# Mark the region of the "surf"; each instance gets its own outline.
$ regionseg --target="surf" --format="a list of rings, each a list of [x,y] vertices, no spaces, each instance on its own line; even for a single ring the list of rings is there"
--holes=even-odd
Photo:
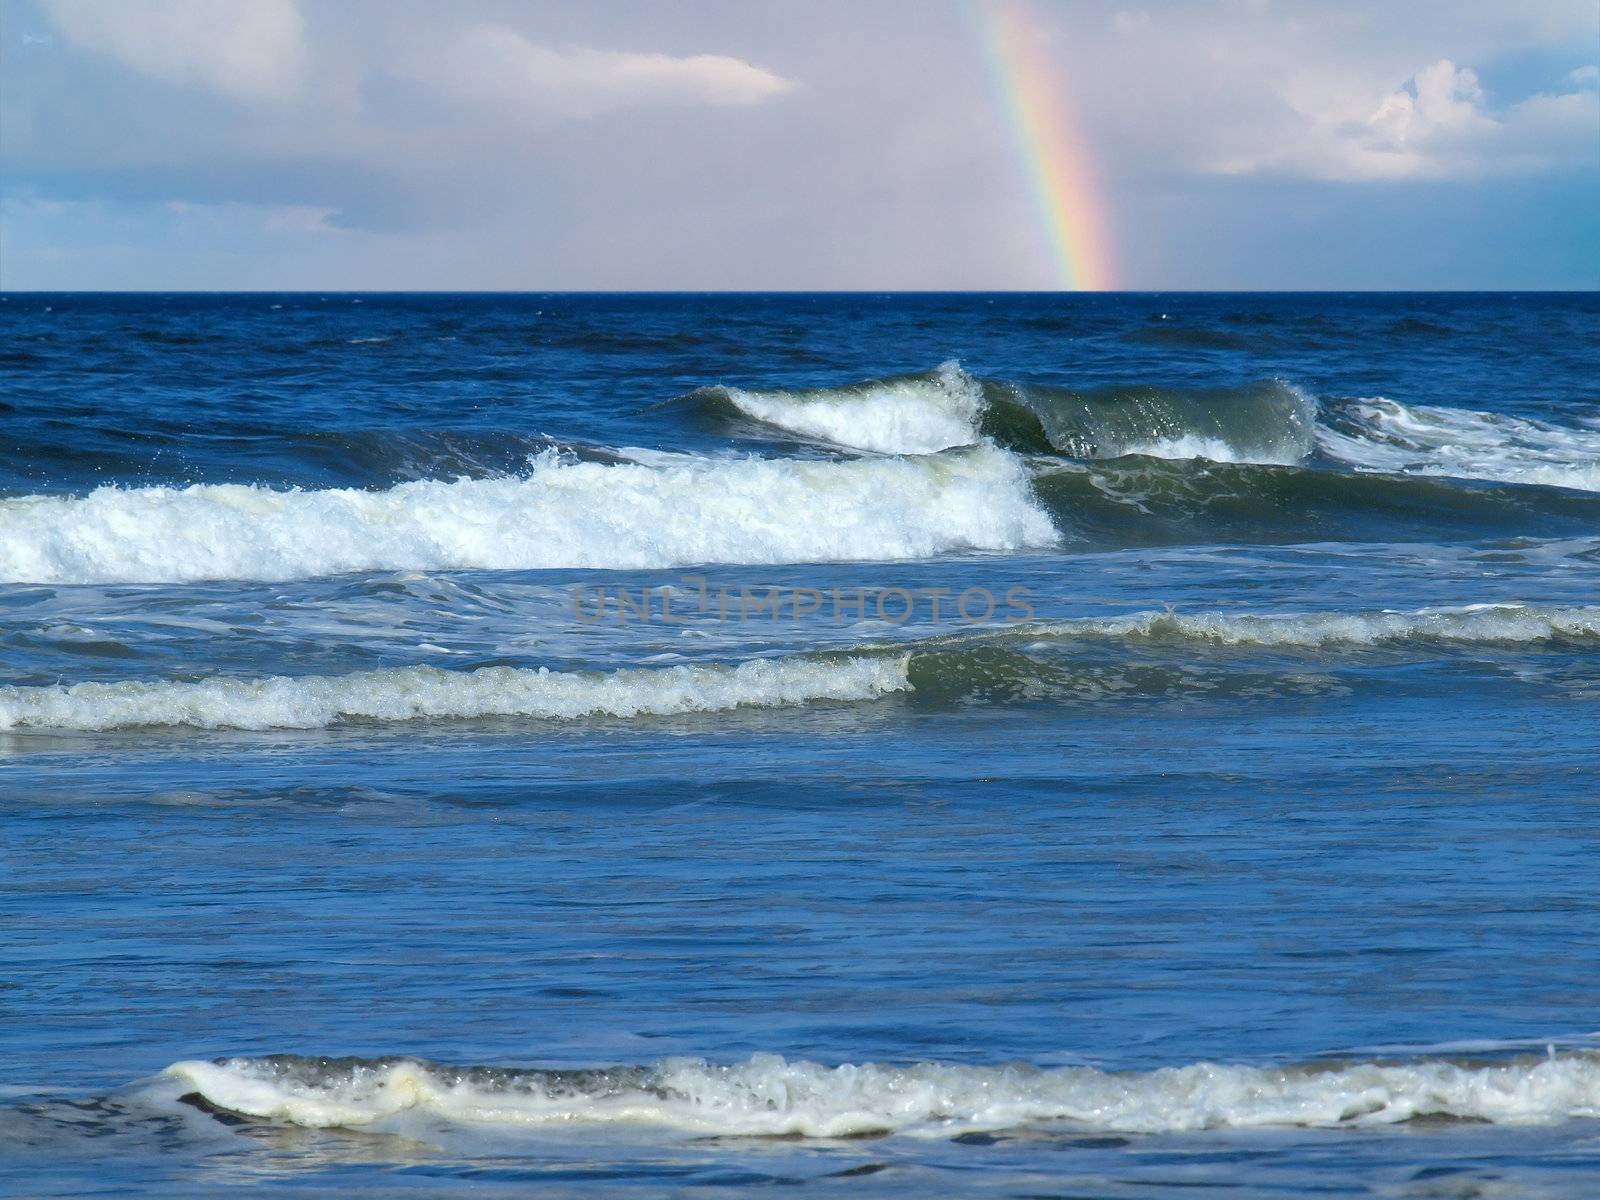
[[[386,489],[275,490],[246,484],[97,490],[82,497],[33,496],[0,501],[0,582],[51,584],[168,583],[208,580],[287,580],[366,571],[577,568],[652,569],[707,563],[757,564],[915,559],[962,551],[1004,551],[1055,545],[1057,531],[1033,499],[1030,476],[1019,459],[989,445],[939,455],[842,461],[664,456],[650,462],[580,463],[550,450],[533,458],[525,475],[501,478],[415,481]]]
[[[1453,647],[1479,654],[1541,650],[1591,652],[1600,648],[1600,607],[1545,608],[1508,603],[1403,611],[1272,613],[1172,611],[978,626],[930,637],[860,642],[854,646],[748,659],[602,671],[554,671],[546,667],[484,667],[469,671],[414,665],[332,675],[241,677],[221,675],[198,680],[131,680],[0,687],[0,730],[70,730],[92,732],[161,726],[216,730],[318,729],[358,723],[506,717],[553,721],[683,715],[903,698],[923,703],[1114,703],[1185,696],[1305,694],[1319,686],[1295,665],[1215,656],[1216,650],[1302,652],[1327,669],[1376,649],[1417,653]]]
[[[164,1098],[281,1125],[364,1129],[415,1116],[448,1123],[578,1129],[586,1126],[649,1125],[712,1136],[837,1138],[881,1134],[950,1138],[968,1132],[1064,1123],[1087,1129],[1146,1134],[1271,1127],[1373,1128],[1433,1117],[1521,1126],[1600,1117],[1600,1054],[1552,1051],[1548,1055],[1490,1063],[1426,1057],[1410,1061],[1311,1062],[1268,1067],[1202,1063],[1143,1072],[1111,1072],[1090,1067],[978,1066],[938,1063],[830,1066],[765,1054],[724,1066],[693,1058],[668,1059],[644,1066],[575,1070],[445,1066],[414,1058],[324,1059],[281,1056],[176,1062],[153,1086]]]

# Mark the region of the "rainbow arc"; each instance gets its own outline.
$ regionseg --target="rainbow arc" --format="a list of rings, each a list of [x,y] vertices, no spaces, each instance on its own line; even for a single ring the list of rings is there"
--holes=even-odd
[[[1031,189],[1057,283],[1063,290],[1109,290],[1115,286],[1110,233],[1093,156],[1075,121],[1060,66],[1050,58],[1040,22],[1025,0],[979,0],[978,16],[997,88],[1006,110],[1016,151]]]

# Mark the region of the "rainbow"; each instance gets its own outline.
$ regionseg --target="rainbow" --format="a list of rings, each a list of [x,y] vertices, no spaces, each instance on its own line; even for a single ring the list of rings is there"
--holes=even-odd
[[[1006,109],[1015,147],[1032,191],[1059,287],[1065,290],[1110,290],[1114,285],[1111,238],[1089,150],[1074,123],[1060,81],[1060,70],[1042,48],[1039,25],[1023,0],[976,0],[978,24],[987,48],[996,85]]]

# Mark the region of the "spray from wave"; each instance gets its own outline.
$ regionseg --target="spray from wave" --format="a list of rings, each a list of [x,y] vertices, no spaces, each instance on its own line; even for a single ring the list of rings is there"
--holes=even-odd
[[[646,1124],[711,1135],[838,1137],[891,1133],[939,1137],[979,1130],[1062,1122],[1099,1130],[1153,1133],[1270,1126],[1371,1127],[1431,1117],[1526,1125],[1600,1117],[1600,1056],[1583,1051],[1487,1064],[1428,1059],[1406,1062],[1317,1063],[1268,1068],[1202,1064],[1137,1073],[1104,1072],[1090,1067],[969,1066],[928,1063],[902,1067],[870,1064],[832,1067],[763,1054],[729,1066],[694,1059],[668,1059],[650,1066],[560,1071],[483,1067],[448,1067],[414,1059],[317,1059],[286,1056],[179,1062],[168,1069],[158,1087],[201,1106],[267,1121],[313,1127],[369,1127],[414,1114],[454,1123],[538,1126]]]

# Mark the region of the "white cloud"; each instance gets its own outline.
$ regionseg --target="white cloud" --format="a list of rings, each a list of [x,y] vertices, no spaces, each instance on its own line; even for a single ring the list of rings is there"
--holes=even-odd
[[[1291,104],[1301,121],[1275,131],[1273,143],[1212,164],[1214,170],[1225,174],[1288,173],[1322,179],[1351,181],[1470,178],[1539,170],[1592,159],[1600,126],[1600,101],[1591,91],[1533,95],[1497,114],[1491,111],[1475,71],[1443,59],[1421,69],[1400,88],[1367,99],[1356,95],[1297,95]]]
[[[116,60],[143,75],[176,85],[198,85],[246,101],[285,99],[298,89],[304,68],[303,21],[295,0],[41,0],[41,6],[67,41],[78,48]]]
[[[557,49],[534,42],[508,27],[484,23],[458,34],[441,58],[422,69],[434,84],[460,98],[496,107],[525,110],[529,115],[584,116],[642,104],[679,101],[728,106],[753,105],[793,89],[793,83],[772,72],[733,57],[708,54],[682,56],[588,48]]]
[[[582,6],[553,0],[336,0],[316,5],[278,0],[23,0],[12,36],[53,33],[54,47],[16,45],[0,70],[5,190],[32,187],[44,198],[102,196],[101,215],[8,214],[8,283],[252,286],[1024,286],[1052,281],[1026,187],[969,13],[902,0],[820,0],[810,5],[664,4],[636,0]],[[1472,179],[1454,221],[1492,207],[1500,246],[1529,244],[1581,220],[1562,172],[1596,164],[1596,82],[1594,47],[1600,26],[1595,0],[1341,0],[1337,5],[1257,0],[1083,0],[1030,6],[1039,51],[1092,151],[1127,264],[1123,281],[1143,286],[1294,285],[1288,246],[1336,269],[1300,283],[1460,282],[1425,265],[1466,228],[1425,216],[1406,180]],[[1341,257],[1331,248],[1382,204],[1416,222],[1417,236]],[[26,273],[28,247],[85,247],[77,274]],[[1281,185],[1284,180],[1395,180],[1381,189]],[[1558,194],[1558,221],[1524,217],[1540,191]],[[138,266],[107,266],[120,243],[145,247]],[[584,118],[612,112],[602,134]],[[1414,249],[1414,274],[1394,265]]]

